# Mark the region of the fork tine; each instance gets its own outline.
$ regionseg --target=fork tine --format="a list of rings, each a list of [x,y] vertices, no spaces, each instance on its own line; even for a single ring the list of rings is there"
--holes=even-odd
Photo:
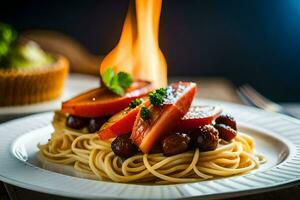
[[[247,84],[247,85],[242,86],[240,87],[243,92],[247,97],[248,95],[249,100],[250,100],[256,105],[261,108],[266,110],[278,112],[278,111],[282,110],[281,106],[280,105],[273,102],[266,98],[254,89],[254,88]]]
[[[282,108],[279,104],[278,104],[274,102],[273,102],[265,97],[254,89],[254,88],[249,85],[248,84],[248,89],[252,92],[254,96],[256,96],[257,101],[260,101],[262,105],[263,104],[264,104],[267,110],[278,112],[283,109]]]
[[[299,118],[298,117],[286,110],[278,104],[273,102],[262,95],[254,89],[254,88],[247,84],[248,85],[243,85],[239,87],[236,91],[237,93],[240,97],[243,102],[248,105],[253,105],[262,109],[273,112],[278,112],[295,118]]]
[[[258,107],[250,100],[249,99],[243,92],[239,87],[236,91],[237,94],[240,98],[243,103],[249,106],[251,106]]]
[[[265,107],[266,107],[264,103],[263,103],[259,100],[256,99],[258,98],[254,95],[253,94],[250,90],[248,90],[246,86],[241,86],[240,89],[241,93],[245,94],[243,95],[246,96],[248,100],[252,102],[255,106],[260,108],[265,109]]]
[[[260,98],[259,97],[253,90],[249,89],[249,87],[245,85],[243,88],[244,93],[248,96],[250,100],[252,100],[254,104],[255,104],[259,107],[265,109],[266,109],[267,105],[267,103],[265,102]]]
[[[250,91],[263,101],[268,104],[271,104],[279,106],[280,105],[268,99],[256,90],[251,86],[248,84],[246,84],[245,87],[247,87],[249,91]]]

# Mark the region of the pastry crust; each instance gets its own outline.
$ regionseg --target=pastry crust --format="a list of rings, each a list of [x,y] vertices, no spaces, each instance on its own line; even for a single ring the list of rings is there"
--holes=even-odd
[[[0,69],[0,106],[4,106],[21,105],[30,104],[44,101],[51,100],[58,98],[61,94],[63,89],[64,81],[68,73],[69,65],[69,61],[65,57],[61,56],[57,56],[55,63],[50,65],[46,67],[42,67],[27,69]]]

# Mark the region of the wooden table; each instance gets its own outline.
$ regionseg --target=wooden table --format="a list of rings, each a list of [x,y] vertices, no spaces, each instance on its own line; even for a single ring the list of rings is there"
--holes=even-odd
[[[235,92],[233,85],[228,81],[221,78],[207,78],[203,79],[174,77],[172,80],[185,80],[194,81],[198,83],[199,89],[198,95],[203,98],[214,99],[237,103],[241,103]],[[63,200],[72,199],[36,192],[21,188],[7,184],[1,183],[0,188],[0,200],[12,199],[13,200],[26,200],[24,199],[39,200],[44,199],[48,200],[52,199]],[[293,200],[300,199],[300,182],[298,185],[284,189],[277,190],[275,191],[249,195],[248,196],[232,198],[230,199],[240,200],[244,199],[249,200],[272,200],[289,199]]]

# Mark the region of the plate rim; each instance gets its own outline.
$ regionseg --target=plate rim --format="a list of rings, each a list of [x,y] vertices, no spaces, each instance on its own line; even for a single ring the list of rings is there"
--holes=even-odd
[[[221,193],[225,199],[225,197],[239,196],[273,190],[295,184],[300,181],[300,134],[292,132],[290,135],[284,135],[276,133],[275,135],[280,135],[279,139],[282,137],[288,137],[285,139],[294,145],[294,151],[292,156],[290,151],[290,154],[286,159],[278,165],[273,167],[268,170],[251,174],[247,174],[240,176],[235,176],[230,178],[215,180],[211,180],[203,182],[191,183],[175,185],[159,186],[147,186],[141,185],[113,183],[95,181],[101,185],[112,185],[123,186],[119,188],[134,187],[142,188],[148,190],[148,196],[144,196],[141,198],[147,198],[161,199],[162,197],[155,196],[151,196],[151,192],[149,193],[154,188],[167,188],[171,191],[176,190],[176,196],[162,196],[167,199],[172,198],[172,199],[185,198],[218,198]],[[261,173],[268,171],[279,166],[283,166],[285,171],[289,169],[285,167],[291,166],[295,169],[288,171],[289,177],[293,176],[295,178],[290,178],[286,180],[281,180],[277,182],[271,181],[264,181],[265,185],[257,187],[258,186],[249,187],[249,184],[242,189],[238,188],[237,191],[230,190],[220,191],[217,193],[215,189],[212,189],[208,192],[200,192],[202,196],[192,195],[186,190],[189,188],[196,192],[195,186],[202,186],[206,183],[209,183],[215,186],[220,184],[218,180],[230,180],[232,182],[243,183],[245,177],[260,174],[256,178],[252,177],[252,181],[261,179]],[[7,122],[0,125],[0,130],[15,127],[15,131],[19,131],[17,125],[24,123],[27,120],[32,120],[43,121],[43,125],[28,123],[22,133],[18,132],[10,135],[9,139],[0,141],[0,150],[4,148],[3,142],[4,143],[9,146],[8,150],[10,151],[12,144],[16,138],[24,133],[40,128],[44,127],[51,122],[52,111],[47,113],[37,114]],[[72,192],[68,192],[63,189],[59,190],[47,187],[42,187],[42,185],[37,185],[31,184],[3,176],[3,169],[0,164],[0,179],[5,182],[32,190],[56,195],[80,198],[120,198],[118,199],[133,198],[139,199],[142,197],[134,197],[125,195],[121,196],[116,195],[98,196],[94,194],[90,194],[90,196],[75,194]],[[197,99],[194,103],[216,104],[221,104],[229,108],[241,109],[260,116],[282,120],[288,124],[293,124],[300,128],[300,121],[296,119],[277,113],[271,113],[254,108],[242,105],[219,101],[211,100]],[[38,168],[41,170],[49,174],[54,173],[59,176],[68,176]],[[20,166],[21,161],[18,160],[9,153],[9,159],[15,159],[14,162],[18,161]],[[6,153],[1,153],[4,151],[0,151],[0,160],[4,158]],[[95,182],[92,180],[88,180],[84,179],[78,182]],[[180,186],[189,187],[183,190],[179,188]],[[296,140],[291,140],[289,137],[296,138]],[[71,177],[72,179],[82,179],[75,177]],[[49,120],[48,123],[45,122],[46,119]],[[283,165],[284,163],[288,164],[287,166]],[[286,144],[286,140],[282,142]],[[234,181],[231,179],[237,179]],[[262,127],[258,125],[257,127]]]

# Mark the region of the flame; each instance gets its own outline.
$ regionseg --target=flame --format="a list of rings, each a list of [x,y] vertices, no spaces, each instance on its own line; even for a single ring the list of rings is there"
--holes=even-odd
[[[162,0],[135,0],[135,5],[133,0],[131,0],[123,27],[120,39],[117,45],[104,59],[100,66],[100,74],[103,74],[107,68],[112,67],[116,72],[123,71],[131,74],[136,79],[147,80],[152,82],[157,87],[164,87],[167,83],[167,64],[164,56],[159,47],[158,37],[159,29],[159,22],[162,3]]]

